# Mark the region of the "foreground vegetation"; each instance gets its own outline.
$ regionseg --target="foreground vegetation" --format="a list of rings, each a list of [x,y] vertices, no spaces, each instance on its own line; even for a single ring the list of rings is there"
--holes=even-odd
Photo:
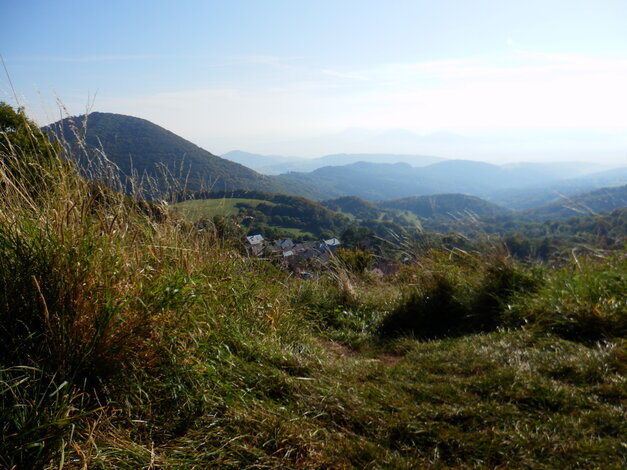
[[[594,256],[573,255],[569,263],[555,267],[516,264],[498,243],[482,252],[403,246],[409,259],[392,278],[383,279],[338,260],[316,279],[299,280],[264,260],[249,258],[239,251],[238,243],[216,230],[201,230],[160,206],[143,203],[80,177],[62,155],[24,116],[2,127],[0,234],[0,467],[18,468],[624,468],[626,461],[627,259],[624,252]]]

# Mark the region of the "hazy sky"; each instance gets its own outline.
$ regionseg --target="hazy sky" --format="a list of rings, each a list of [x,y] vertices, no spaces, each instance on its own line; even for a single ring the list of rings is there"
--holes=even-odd
[[[332,142],[338,142],[338,151],[365,151],[352,145],[344,129],[365,129],[375,134],[381,130],[402,129],[421,135],[442,130],[482,140],[488,135],[502,143],[491,147],[496,153],[511,136],[509,159],[514,146],[541,155],[546,135],[554,147],[576,141],[579,148],[605,146],[601,157],[615,163],[627,158],[627,0],[522,0],[510,1],[454,0],[208,1],[68,1],[0,0],[0,51],[20,100],[41,125],[59,118],[58,98],[71,114],[82,114],[89,105],[92,110],[128,114],[149,119],[218,154],[236,148],[256,152],[273,152],[312,156],[327,151]],[[418,136],[399,149],[410,153],[437,152],[437,145],[421,146]],[[4,70],[0,79],[0,100],[16,104]]]

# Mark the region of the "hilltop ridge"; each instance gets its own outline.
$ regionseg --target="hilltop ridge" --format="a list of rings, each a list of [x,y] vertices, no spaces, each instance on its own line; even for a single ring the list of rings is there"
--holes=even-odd
[[[155,179],[158,185],[167,185],[189,190],[210,189],[224,191],[239,189],[258,190],[289,193],[298,193],[302,189],[260,174],[240,164],[221,158],[164,128],[142,118],[112,113],[94,112],[86,115],[65,118],[43,128],[63,139],[71,146],[73,155],[79,155],[78,163],[81,168],[85,169],[104,156],[116,166],[117,176],[126,181],[134,174]],[[84,143],[85,152],[77,152],[80,139]]]

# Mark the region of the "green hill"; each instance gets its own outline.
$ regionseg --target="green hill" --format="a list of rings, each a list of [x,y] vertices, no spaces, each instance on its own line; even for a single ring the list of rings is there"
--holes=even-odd
[[[350,218],[303,197],[268,193],[260,191],[248,191],[241,190],[228,192],[200,193],[193,194],[193,199],[180,202],[173,207],[191,221],[197,222],[203,219],[210,219],[216,216],[238,216],[247,232],[260,232],[267,237],[273,237],[279,235],[288,235],[300,238],[329,238],[338,236],[352,223]]]
[[[406,210],[410,211],[420,218],[443,218],[456,219],[462,217],[480,217],[506,215],[510,213],[511,211],[479,198],[462,194],[439,194],[428,196],[414,196],[378,202],[378,206],[385,208],[392,208]]]
[[[365,200],[355,196],[344,196],[338,198],[322,201],[321,204],[330,209],[348,214],[361,219],[378,219],[382,213],[381,209],[371,202]]]
[[[154,185],[158,193],[164,186],[192,190],[223,190],[246,189],[299,194],[306,191],[300,187],[264,176],[242,165],[220,158],[167,130],[146,120],[135,117],[109,113],[92,112],[88,115],[66,118],[45,128],[66,142],[73,157],[85,174],[92,178],[101,179],[112,177],[120,179],[125,189],[130,191],[130,176],[136,174],[142,181],[142,190],[150,190]],[[102,152],[116,167],[112,175],[104,175],[100,166]],[[149,184],[146,177],[153,180],[153,185]],[[79,150],[83,142],[85,151]]]

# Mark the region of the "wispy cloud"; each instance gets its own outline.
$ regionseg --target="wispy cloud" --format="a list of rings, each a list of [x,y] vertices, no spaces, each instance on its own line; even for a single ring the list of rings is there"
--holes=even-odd
[[[143,60],[148,60],[174,58],[174,56],[156,55],[95,55],[91,56],[77,56],[73,57],[69,56],[41,56],[19,57],[10,57],[6,59],[7,61],[22,62],[47,62],[70,63],[104,62]]]
[[[365,69],[344,70],[340,73],[324,71],[325,76],[355,80],[347,93],[352,103],[361,105],[356,125],[396,126],[426,129],[451,128],[547,128],[551,127],[608,128],[614,129],[627,127],[623,112],[627,107],[627,59],[591,57],[578,55],[537,53],[526,51],[514,51],[511,55],[497,59],[450,60],[410,63],[383,64]]]
[[[366,74],[358,72],[346,72],[330,69],[322,69],[319,73],[332,77],[344,79],[364,81],[368,81],[372,79]]]

